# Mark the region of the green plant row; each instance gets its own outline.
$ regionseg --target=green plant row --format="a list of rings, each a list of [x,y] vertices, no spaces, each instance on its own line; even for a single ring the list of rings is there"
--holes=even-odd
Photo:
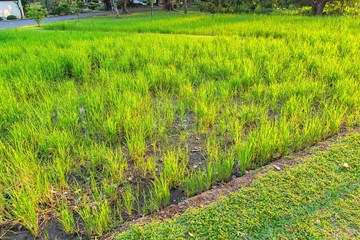
[[[253,182],[250,187],[245,187],[227,197],[223,197],[217,202],[208,206],[192,209],[183,214],[164,221],[155,221],[143,226],[133,225],[121,233],[116,234],[114,239],[225,239],[303,239],[331,239],[335,236],[341,239],[351,239],[359,237],[360,220],[360,204],[358,200],[360,172],[359,157],[360,151],[360,133],[355,133],[331,143],[329,150],[318,147],[313,148],[311,157],[297,159],[298,165],[280,172],[270,169]],[[348,167],[344,167],[345,162]]]

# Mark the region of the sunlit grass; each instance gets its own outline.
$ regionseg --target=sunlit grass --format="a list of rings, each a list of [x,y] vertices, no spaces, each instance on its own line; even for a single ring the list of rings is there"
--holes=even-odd
[[[0,191],[0,222],[22,224],[36,236],[40,233],[41,223],[46,219],[59,220],[67,233],[81,232],[73,217],[80,217],[88,235],[97,236],[102,235],[124,220],[152,212],[170,204],[171,190],[177,188],[185,190],[184,195],[190,196],[208,189],[214,184],[229,180],[233,174],[242,174],[289,153],[300,150],[338,132],[343,128],[352,128],[360,123],[360,63],[358,43],[360,22],[358,18],[320,18],[269,16],[203,15],[175,16],[167,14],[155,17],[133,17],[121,19],[103,18],[44,25],[45,31],[15,30],[0,32]]]

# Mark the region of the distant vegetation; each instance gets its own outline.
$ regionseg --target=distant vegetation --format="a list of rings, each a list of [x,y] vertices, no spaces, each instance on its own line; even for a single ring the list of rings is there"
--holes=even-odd
[[[45,25],[46,31],[19,30],[2,32],[0,38],[0,227],[20,223],[32,232],[33,236],[40,236],[43,224],[52,220],[60,222],[68,234],[102,235],[124,221],[156,211],[170,204],[174,199],[193,195],[267,163],[287,154],[300,150],[337,133],[342,129],[358,126],[360,122],[360,60],[358,43],[360,24],[359,18],[321,18],[243,15],[181,15],[149,17],[134,17],[117,20],[110,18],[89,19],[78,22],[62,22]]]
[[[217,12],[222,13],[250,13],[263,14],[286,15],[360,15],[360,2],[357,0],[296,0],[223,0],[219,1],[209,0],[201,0],[199,3],[199,7],[200,11],[205,11],[213,13]]]

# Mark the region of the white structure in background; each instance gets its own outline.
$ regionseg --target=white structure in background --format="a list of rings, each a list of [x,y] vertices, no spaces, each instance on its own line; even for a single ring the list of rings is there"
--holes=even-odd
[[[21,18],[21,13],[22,11],[23,12],[21,1],[22,0],[17,0],[19,1],[19,5],[21,8],[21,12],[20,11],[20,10],[15,1],[8,1],[0,0],[0,17],[2,17],[4,18],[10,15],[14,15],[18,18]]]

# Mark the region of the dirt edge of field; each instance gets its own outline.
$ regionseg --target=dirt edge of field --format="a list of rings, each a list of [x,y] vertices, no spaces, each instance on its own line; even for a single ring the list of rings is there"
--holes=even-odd
[[[302,158],[310,156],[312,148],[318,148],[322,151],[327,150],[333,142],[343,138],[346,135],[356,132],[360,132],[360,127],[353,128],[355,129],[341,131],[336,135],[326,139],[302,150],[302,151],[284,157],[268,164],[255,170],[247,172],[246,174],[231,181],[221,186],[215,186],[210,190],[185,200],[177,204],[174,204],[167,207],[158,212],[134,220],[123,224],[116,229],[102,237],[101,239],[114,239],[116,235],[126,230],[129,226],[136,225],[144,225],[153,221],[167,219],[183,213],[190,208],[199,207],[203,207],[206,205],[216,202],[220,197],[225,196],[240,189],[240,188],[250,186],[254,180],[264,173],[271,169],[278,171],[282,171],[290,168],[302,162]]]

